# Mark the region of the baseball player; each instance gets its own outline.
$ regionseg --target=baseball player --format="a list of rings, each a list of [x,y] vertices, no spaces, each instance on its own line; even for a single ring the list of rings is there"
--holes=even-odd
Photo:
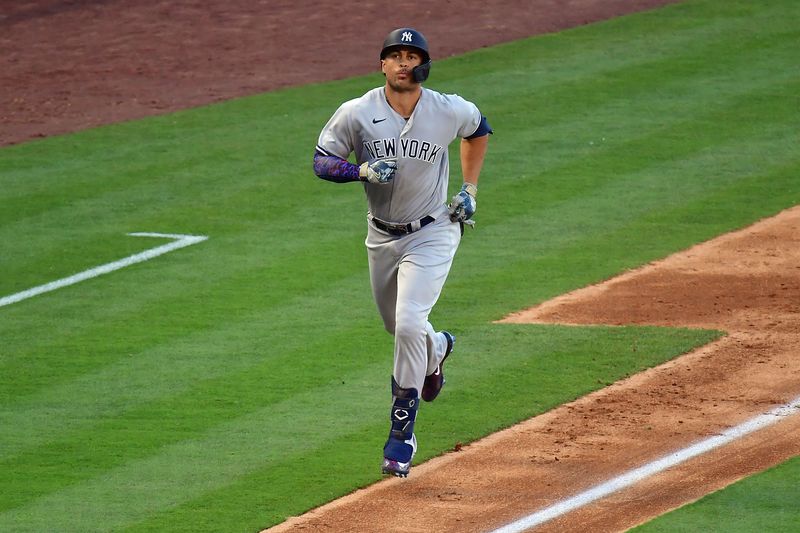
[[[436,331],[427,319],[440,295],[462,235],[464,223],[471,224],[476,208],[477,183],[492,130],[478,108],[458,95],[437,93],[422,86],[432,67],[427,41],[421,33],[411,28],[401,28],[388,33],[380,53],[380,64],[386,84],[341,105],[324,127],[319,138],[313,162],[316,176],[338,183],[362,181],[368,202],[366,243],[373,296],[387,331],[394,336],[394,361],[391,384],[392,391],[391,428],[384,449],[382,473],[407,477],[417,446],[414,428],[420,400],[434,401],[445,383],[442,365],[453,349],[455,337],[447,331]],[[447,203],[449,172],[448,145],[456,138],[461,137],[460,154],[464,182],[459,192]],[[354,152],[356,164],[347,159]]]

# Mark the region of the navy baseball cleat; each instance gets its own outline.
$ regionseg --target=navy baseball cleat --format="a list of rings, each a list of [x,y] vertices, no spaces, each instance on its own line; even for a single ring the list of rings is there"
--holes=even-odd
[[[455,343],[455,336],[446,331],[442,331],[446,338],[447,344],[444,357],[438,365],[433,373],[425,377],[421,395],[422,399],[428,402],[433,401],[438,395],[445,383],[445,378],[443,372],[443,364],[452,351]]]
[[[382,473],[404,478],[408,476],[411,467],[412,461],[417,449],[416,437],[412,434],[410,439],[402,441],[390,438],[387,442],[384,448],[384,457],[382,467]]]

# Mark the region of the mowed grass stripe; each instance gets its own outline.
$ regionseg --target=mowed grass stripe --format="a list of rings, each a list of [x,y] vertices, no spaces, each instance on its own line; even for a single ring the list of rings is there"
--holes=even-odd
[[[584,85],[584,81],[602,82],[608,74],[628,68],[651,73],[646,65],[670,62],[678,55],[698,56],[698,61],[683,66],[713,69],[716,61],[736,60],[736,56],[720,55],[713,57],[697,55],[696,51],[720,46],[740,53],[747,50],[730,37],[735,34],[741,43],[754,36],[767,36],[797,30],[790,17],[786,17],[787,3],[767,4],[733,0],[722,8],[716,2],[685,2],[649,12],[640,13],[635,16],[636,24],[631,24],[628,17],[614,19],[560,33],[536,37],[532,40],[522,40],[472,52],[437,63],[437,71],[444,71],[438,80],[432,76],[429,82],[449,91],[463,91],[466,85],[471,94],[480,94],[480,102],[498,97],[507,87],[521,85],[529,88],[528,95],[532,100],[542,94],[548,94],[553,86],[576,83],[583,86],[585,96],[591,94],[591,85]],[[653,81],[668,82],[677,73],[671,70]],[[575,100],[573,105],[584,106],[583,100]],[[516,117],[524,121],[528,115],[521,113]],[[673,62],[673,68],[682,64]]]
[[[154,510],[173,506],[187,498],[196,497],[248,471],[294,455],[309,455],[320,442],[327,442],[315,436],[356,430],[369,421],[362,417],[360,409],[343,410],[333,402],[321,402],[320,398],[335,398],[341,394],[341,381],[335,381],[327,386],[316,387],[303,393],[296,392],[283,401],[263,407],[259,410],[215,426],[202,438],[189,438],[161,448],[157,454],[140,459],[130,459],[88,481],[76,484],[0,514],[0,530],[15,531],[62,531],[113,530],[145,517]],[[373,404],[383,395],[376,387],[367,387],[361,398],[362,406]],[[375,362],[375,368],[384,365]]]
[[[165,338],[157,345],[132,353],[113,351],[113,343],[109,343],[108,350],[88,354],[86,361],[64,361],[62,367],[50,368],[43,363],[39,372],[53,375],[40,377],[20,372],[18,382],[25,378],[48,382],[51,386],[38,388],[32,394],[15,396],[11,393],[3,403],[1,414],[2,426],[15,429],[0,433],[0,448],[4,456],[55,438],[74,427],[81,428],[145,402],[177,394],[197,381],[227,374],[236,374],[241,370],[268,364],[262,371],[270,379],[301,366],[296,360],[316,360],[362,329],[365,322],[375,329],[375,317],[365,315],[371,311],[366,280],[355,276],[350,282],[341,280],[312,296],[294,298],[275,307],[257,308],[235,321],[206,328],[189,329],[174,339]],[[344,297],[362,304],[330,314],[330,319],[317,321],[312,332],[304,317],[319,299],[327,302],[336,297]],[[286,382],[290,388],[283,393],[290,394],[314,375],[300,372],[295,379]],[[71,362],[80,372],[66,379]],[[378,329],[372,336],[381,339]],[[369,348],[375,344],[361,341]],[[50,349],[59,352],[59,346]],[[152,374],[158,368],[158,376]]]
[[[795,457],[762,473],[743,479],[724,489],[710,494],[693,503],[687,505],[655,519],[631,530],[637,533],[667,533],[695,531],[726,531],[726,533],[750,533],[754,531],[762,531],[791,533],[797,530],[797,525],[800,521],[800,508],[797,504],[797,480],[800,476],[800,457]]]
[[[235,368],[225,375],[216,375],[212,372],[189,383],[176,383],[172,394],[131,399],[129,406],[99,416],[89,413],[83,426],[71,427],[60,436],[0,464],[5,474],[0,487],[8,495],[0,510],[14,509],[75,485],[96,483],[105,479],[110,471],[126,468],[130,462],[148,463],[158,456],[184,453],[186,443],[206,454],[207,469],[221,469],[231,460],[236,460],[236,471],[220,471],[218,483],[223,483],[258,466],[267,468],[278,456],[283,460],[295,453],[295,439],[303,440],[305,446],[322,446],[334,432],[325,425],[341,418],[342,427],[355,430],[359,423],[383,424],[389,399],[374,383],[386,381],[386,357],[341,358],[341,363],[331,365],[336,371],[316,372],[325,361],[316,361],[295,351],[287,354],[278,361],[268,360],[245,369]],[[287,408],[292,405],[304,414],[293,417]],[[141,474],[154,477],[151,481],[159,485],[156,470]],[[342,339],[363,332],[348,331],[341,334]],[[310,396],[322,401],[309,405]],[[164,463],[176,463],[173,458],[162,459]],[[58,464],[52,464],[52,457],[61,457]],[[249,454],[252,462],[240,463]],[[121,487],[114,492],[120,493],[127,489]],[[176,487],[167,487],[166,491],[173,492]],[[191,467],[186,475],[193,476]],[[331,343],[340,339],[328,338]]]
[[[296,342],[282,337],[295,336],[299,344],[307,334],[305,322],[310,310],[316,309],[321,301],[329,301],[337,294],[352,295],[352,301],[365,304],[338,315],[332,313],[316,320],[318,330],[325,335],[335,323],[349,316],[356,320],[374,316],[370,308],[368,281],[363,274],[320,272],[317,267],[308,272],[304,267],[293,268],[293,260],[315,265],[310,251],[264,268],[238,274],[232,278],[181,281],[179,276],[172,278],[157,266],[153,268],[165,279],[148,284],[134,272],[128,278],[142,283],[140,289],[123,280],[97,281],[94,286],[81,288],[87,293],[75,299],[72,292],[54,296],[30,308],[43,311],[37,315],[26,314],[2,336],[20,347],[9,351],[0,368],[15,375],[15,380],[3,385],[1,397],[5,406],[28,404],[27,398],[43,392],[47,395],[60,384],[96,374],[118,363],[138,365],[145,373],[149,367],[143,362],[170,361],[174,356],[199,357],[210,351],[263,344],[269,346],[271,337],[282,346]],[[27,344],[24,331],[35,331],[47,327],[48,335],[34,336]],[[39,356],[43,353],[64,353],[57,362]],[[48,306],[57,313],[51,319],[47,310]],[[183,263],[179,268],[190,269],[192,265]],[[281,282],[284,275],[295,279]],[[56,320],[59,314],[68,318]],[[122,283],[122,292],[115,290]],[[151,351],[158,355],[148,356]]]
[[[3,244],[3,255],[16,259],[4,267],[8,275],[0,276],[0,288],[10,293],[85,269],[98,254],[80,254],[80,250],[93,246],[98,230],[115,238],[131,231],[159,230],[151,226],[168,227],[170,232],[203,233],[209,228],[216,236],[260,229],[270,236],[265,224],[295,221],[292,209],[304,209],[314,180],[306,174],[300,175],[298,165],[310,175],[309,147],[315,144],[308,125],[312,120],[278,124],[263,132],[252,124],[256,120],[266,121],[277,112],[274,94],[252,98],[260,104],[254,113],[251,101],[236,101],[197,110],[208,122],[205,133],[193,132],[185,136],[164,134],[164,126],[176,127],[165,117],[90,130],[66,138],[84,139],[91,148],[83,147],[80,154],[70,154],[68,161],[79,160],[83,166],[64,170],[57,167],[59,146],[67,142],[62,137],[31,144],[32,151],[44,144],[53,146],[54,169],[20,170],[3,175],[3,183],[33,183],[32,189],[53,189],[59,200],[45,210],[38,204],[8,199],[10,219],[0,224],[0,240]],[[106,161],[110,154],[117,154],[106,137],[114,138],[124,132],[130,136],[126,143],[138,144],[140,151],[131,155],[121,153],[112,164]],[[62,246],[55,254],[51,240],[58,231],[63,239],[82,238],[81,246]],[[0,160],[17,160],[18,146],[0,151]],[[240,121],[213,129],[224,118],[244,115]],[[96,223],[98,213],[105,215],[101,229]],[[280,147],[283,153],[270,155],[270,147]],[[53,265],[53,271],[41,272],[41,265]],[[287,139],[305,138],[305,142],[287,143]],[[85,184],[78,188],[68,185],[75,181]],[[239,217],[228,216],[233,212],[240,213]],[[95,180],[83,180],[87,176],[94,176]],[[155,149],[165,144],[169,149]],[[185,117],[188,111],[174,116]],[[304,129],[298,132],[298,122]]]
[[[553,128],[558,128],[551,137],[568,142],[576,133],[593,132],[592,126],[615,132],[635,120],[639,126],[650,127],[652,121],[673,120],[675,115],[690,119],[703,102],[715,104],[719,98],[739,95],[770,83],[775,79],[796,78],[796,72],[782,67],[793,58],[798,29],[788,21],[766,21],[756,14],[751,18],[717,21],[713,31],[695,30],[690,38],[664,24],[633,39],[618,29],[619,20],[613,20],[591,28],[604,28],[608,38],[625,39],[612,54],[600,39],[577,40],[586,29],[537,39],[534,47],[523,41],[473,53],[447,64],[454,73],[443,89],[458,91],[469,83],[471,95],[478,91],[482,106],[488,105],[495,120],[498,112],[511,111],[503,116],[504,128],[496,128],[505,141],[493,147],[505,155],[514,155],[517,137],[539,140]],[[468,61],[474,56],[492,64],[496,61],[506,66],[507,70],[481,69],[482,62],[466,73],[454,66]],[[553,52],[564,54],[545,69],[542,65],[543,44],[551,41]],[[523,66],[517,76],[508,76],[508,60]],[[578,46],[576,60],[572,62],[567,44]],[[513,127],[514,142],[505,142],[507,127]],[[504,105],[513,97],[516,107]],[[553,153],[553,146],[547,146],[547,154]],[[603,120],[611,114],[616,120]],[[583,62],[583,57],[598,54]]]
[[[88,268],[97,260],[103,262],[102,250],[110,239],[119,240],[119,245],[142,246],[124,235],[131,231],[159,231],[203,234],[210,229],[216,237],[256,230],[256,222],[261,224],[280,223],[290,218],[291,208],[301,208],[299,200],[279,206],[253,202],[255,198],[272,196],[267,186],[258,183],[278,180],[234,166],[228,169],[229,175],[220,175],[220,166],[225,167],[224,162],[210,158],[198,164],[194,171],[184,177],[171,170],[160,173],[158,185],[150,183],[141,173],[132,175],[126,188],[95,189],[89,197],[62,203],[31,220],[23,216],[0,229],[0,234],[9,244],[8,254],[14,256],[18,262],[2,284],[6,292],[10,293]],[[47,241],[58,228],[69,228],[62,237],[67,245],[61,245],[56,255]],[[91,223],[97,213],[108,213],[108,218],[101,227]],[[241,213],[241,218],[220,217],[220,213],[229,213],[234,209]],[[45,273],[38,265],[52,265]],[[73,245],[67,241],[72,236]]]
[[[500,93],[499,102],[513,97],[528,101],[524,114],[507,107],[501,110],[498,139],[502,138],[496,149],[502,151],[502,162],[514,157],[507,165],[520,172],[488,181],[482,191],[511,179],[528,179],[539,174],[548,175],[569,157],[569,163],[582,171],[575,173],[567,187],[557,189],[565,194],[571,193],[572,182],[596,179],[595,173],[608,169],[603,155],[608,153],[618,162],[635,162],[640,158],[653,157],[652,152],[673,150],[675,141],[682,141],[684,150],[700,150],[727,133],[718,131],[720,122],[744,132],[767,123],[784,121],[795,112],[797,72],[780,67],[794,56],[794,46],[785,42],[750,52],[740,61],[730,61],[720,68],[699,69],[695,66],[683,76],[663,77],[654,75],[686,60],[680,57],[648,65],[647,71],[626,69],[596,80],[581,80],[581,84],[559,85],[549,88],[549,93],[526,96],[524,87]],[[635,143],[638,139],[655,144],[635,148],[637,152],[625,151],[626,143]],[[702,49],[687,62],[695,63],[707,55],[708,50]],[[528,149],[517,153],[518,141],[528,144]],[[507,131],[507,121],[514,121],[512,131]],[[740,115],[756,122],[739,120]],[[696,130],[707,133],[705,140]]]

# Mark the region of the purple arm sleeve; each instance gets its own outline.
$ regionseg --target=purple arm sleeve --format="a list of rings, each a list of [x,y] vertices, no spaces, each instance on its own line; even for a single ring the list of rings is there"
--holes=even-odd
[[[319,178],[334,182],[341,183],[356,181],[361,181],[359,174],[359,167],[356,165],[336,156],[328,155],[324,155],[317,151],[314,156],[314,172]]]

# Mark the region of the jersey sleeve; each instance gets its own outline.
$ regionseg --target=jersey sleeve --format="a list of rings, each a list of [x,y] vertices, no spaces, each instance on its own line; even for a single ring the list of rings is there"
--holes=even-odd
[[[457,126],[457,136],[463,138],[469,137],[476,132],[481,123],[482,116],[476,105],[457,95],[450,95],[450,100],[452,108],[455,114]]]
[[[323,128],[320,134],[316,148],[316,152],[325,156],[335,156],[346,160],[354,149],[354,136],[351,125],[351,114],[354,101],[349,101],[341,105]]]

